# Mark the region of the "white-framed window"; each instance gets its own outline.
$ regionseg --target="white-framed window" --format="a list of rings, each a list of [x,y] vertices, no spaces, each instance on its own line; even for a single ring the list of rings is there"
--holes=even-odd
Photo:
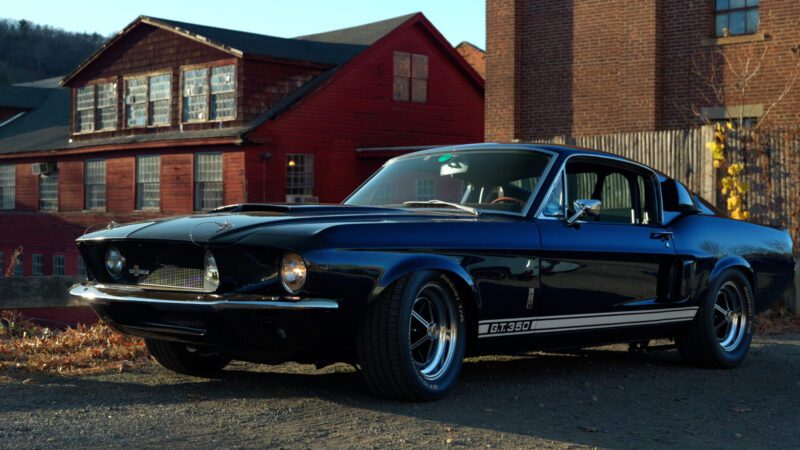
[[[235,65],[229,65],[213,67],[211,71],[210,88],[211,92],[210,107],[210,119],[215,120],[234,119],[236,114],[235,89]]]
[[[42,276],[44,273],[43,255],[39,254],[32,254],[32,272],[31,272],[33,276]]]
[[[139,78],[131,78],[125,80],[125,108],[126,128],[143,127],[146,125],[147,104],[147,81],[145,77]]]
[[[85,263],[81,255],[78,255],[77,264],[77,272],[80,277],[87,277],[87,272],[86,268]]]
[[[222,153],[197,153],[195,156],[195,210],[199,211],[212,209],[217,207],[222,206],[223,194],[223,180]]]
[[[53,269],[52,274],[55,276],[61,276],[65,275],[65,260],[63,255],[53,255]]]
[[[171,91],[172,87],[171,80],[171,74],[162,74],[148,77],[149,90],[148,124],[149,126],[169,125],[171,120]]]
[[[314,155],[310,154],[287,154],[286,184],[286,195],[303,195],[314,196]]]
[[[191,69],[183,71],[183,122],[204,121],[208,119],[207,107],[208,105],[208,68],[201,68],[199,69]]]
[[[160,155],[147,155],[145,156],[137,156],[136,161],[136,210],[151,209],[160,209]]]
[[[393,97],[395,101],[404,102],[426,103],[428,98],[428,87],[429,59],[428,55],[410,53],[409,52],[394,52],[393,71],[394,76],[393,83]]]
[[[15,209],[15,164],[5,164],[0,166],[0,209],[7,210]]]
[[[425,201],[435,199],[436,195],[436,189],[435,180],[431,179],[417,179],[415,182],[415,199],[418,201]]]
[[[106,161],[103,159],[98,159],[94,160],[87,160],[84,165],[85,210],[104,210],[106,206]]]
[[[39,209],[42,211],[58,211],[58,173],[55,171],[48,175],[43,175],[39,176]]]
[[[106,130],[113,130],[117,128],[117,82],[97,84],[97,128],[99,131]]]
[[[93,132],[94,128],[95,90],[95,85],[81,87],[76,89],[75,131],[78,133]]]

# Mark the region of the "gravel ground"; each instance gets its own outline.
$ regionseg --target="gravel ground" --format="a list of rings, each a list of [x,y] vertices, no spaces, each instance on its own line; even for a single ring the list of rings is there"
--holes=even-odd
[[[341,364],[320,370],[301,365],[261,366],[236,363],[219,379],[211,380],[175,375],[154,365],[132,372],[80,377],[33,376],[14,372],[0,373],[0,448],[84,447],[287,447],[291,448],[354,447],[362,448],[467,446],[484,447],[737,448],[800,448],[800,335],[756,338],[748,361],[739,369],[724,371],[704,370],[682,366],[674,350],[642,356],[628,354],[622,346],[605,347],[581,355],[537,354],[521,357],[486,357],[468,360],[457,388],[448,398],[434,403],[414,404],[384,401],[369,397],[355,370]]]

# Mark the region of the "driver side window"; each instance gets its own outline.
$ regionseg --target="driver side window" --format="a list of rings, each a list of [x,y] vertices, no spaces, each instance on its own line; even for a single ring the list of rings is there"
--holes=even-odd
[[[550,217],[563,217],[565,209],[567,218],[575,213],[574,204],[576,200],[595,199],[601,201],[600,214],[596,217],[585,217],[581,220],[596,222],[630,224],[651,224],[657,220],[657,193],[654,180],[651,174],[633,167],[629,168],[619,163],[596,162],[586,159],[579,159],[567,164],[564,172],[554,186],[551,194],[543,210],[544,215]]]

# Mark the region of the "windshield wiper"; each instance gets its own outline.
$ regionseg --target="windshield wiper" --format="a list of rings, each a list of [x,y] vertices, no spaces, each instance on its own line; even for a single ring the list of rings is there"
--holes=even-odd
[[[404,206],[414,207],[418,206],[425,207],[448,207],[456,209],[467,212],[476,216],[480,215],[480,213],[477,209],[456,203],[452,202],[442,201],[444,200],[432,199],[434,200],[422,201],[408,201],[403,203]]]

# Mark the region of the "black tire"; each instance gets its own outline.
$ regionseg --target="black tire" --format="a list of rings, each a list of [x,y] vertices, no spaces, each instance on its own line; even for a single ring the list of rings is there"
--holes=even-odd
[[[390,399],[413,401],[429,401],[441,398],[449,392],[455,384],[460,374],[467,339],[463,304],[459,291],[447,274],[433,271],[424,271],[402,278],[391,285],[368,306],[357,336],[357,358],[367,385],[375,395]],[[424,329],[423,321],[418,319],[430,307],[430,325]],[[442,358],[436,358],[441,347],[445,353]],[[437,317],[450,319],[439,321]],[[437,325],[440,321],[444,326]]]
[[[710,287],[707,296],[700,302],[698,312],[695,318],[680,336],[675,337],[680,355],[688,362],[694,365],[710,368],[724,369],[736,367],[742,363],[748,354],[752,336],[754,309],[754,297],[750,282],[742,272],[734,269],[729,269],[720,274]],[[726,308],[717,306],[726,302],[737,304],[733,297],[738,294],[741,308],[731,307],[739,312],[727,314],[722,313]]]
[[[217,374],[231,361],[229,359],[218,355],[203,353],[191,348],[185,344],[174,342],[145,338],[145,344],[147,349],[150,354],[159,364],[165,368],[181,374],[196,376],[209,376]]]

